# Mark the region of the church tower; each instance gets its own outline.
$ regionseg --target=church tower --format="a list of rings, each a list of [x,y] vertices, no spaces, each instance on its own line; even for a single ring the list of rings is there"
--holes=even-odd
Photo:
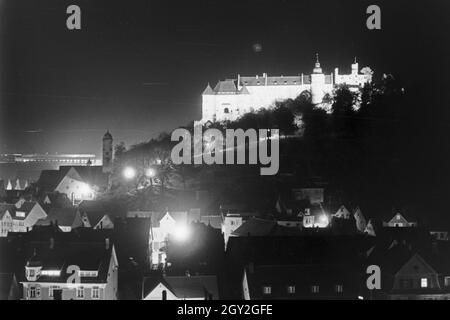
[[[318,54],[316,52],[316,61],[315,66],[311,75],[311,94],[312,102],[313,104],[317,104],[322,103],[322,102],[324,95],[325,75],[323,74],[322,69],[320,65]]]
[[[111,134],[110,134],[108,130],[104,135],[103,138],[102,159],[103,171],[104,173],[108,173],[112,172],[113,149],[113,139]]]

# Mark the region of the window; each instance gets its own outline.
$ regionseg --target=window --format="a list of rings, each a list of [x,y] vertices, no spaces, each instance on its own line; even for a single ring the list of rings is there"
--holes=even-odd
[[[100,297],[100,292],[99,287],[93,287],[92,290],[92,298],[95,299],[99,299]]]
[[[263,289],[263,294],[268,295],[272,294],[271,293],[271,286],[264,286]]]
[[[59,289],[59,286],[50,286],[49,289],[49,297],[54,297],[54,291]]]
[[[318,285],[314,285],[312,286],[311,287],[311,292],[314,293],[319,293],[319,287]]]
[[[24,218],[25,216],[25,212],[21,211],[16,211],[16,217],[19,217]]]
[[[35,277],[35,270],[33,269],[28,269],[28,276],[31,277]]]
[[[84,287],[78,287],[76,290],[76,297],[82,299],[84,298]]]
[[[36,298],[36,288],[33,286],[32,285],[29,289],[28,294],[29,298]]]
[[[287,292],[290,294],[295,294],[295,286],[293,285],[289,285],[287,288]]]
[[[450,276],[446,276],[445,279],[445,286],[448,287],[450,286]]]
[[[421,278],[421,288],[427,288],[428,286],[428,279],[426,278]]]
[[[229,108],[224,108],[224,113],[228,114],[229,112]]]
[[[343,291],[343,286],[342,284],[339,284],[335,285],[335,292],[338,293],[342,293]]]

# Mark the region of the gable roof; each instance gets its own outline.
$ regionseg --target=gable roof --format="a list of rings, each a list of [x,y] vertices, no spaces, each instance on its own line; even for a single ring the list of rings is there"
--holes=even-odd
[[[80,214],[78,209],[74,207],[70,207],[66,208],[51,208],[46,218],[38,220],[36,223],[37,226],[47,226],[53,224],[64,227],[68,227],[75,228],[80,227],[83,225]]]
[[[113,245],[112,240],[107,249],[104,241],[86,241],[86,239],[82,242],[77,241],[61,242],[55,241],[54,248],[50,247],[48,242],[30,242],[27,248],[27,255],[30,260],[36,261],[42,265],[42,270],[51,269],[59,269],[61,272],[59,276],[40,276],[37,282],[66,282],[69,275],[66,272],[67,267],[71,265],[75,265],[79,266],[81,270],[98,271],[98,277],[83,277],[80,279],[82,283],[103,283],[107,281],[109,265],[113,252]],[[26,281],[23,272],[22,279]]]
[[[264,236],[268,235],[273,232],[277,225],[277,222],[272,220],[268,220],[257,218],[251,218],[246,221],[231,234],[234,236]]]
[[[218,292],[217,277],[214,275],[203,275],[201,276],[164,276],[160,278],[149,277],[144,279],[144,286],[143,290],[145,298],[157,285],[161,283],[165,286],[179,299],[200,298],[204,298],[206,293],[210,294],[215,301],[219,298]]]

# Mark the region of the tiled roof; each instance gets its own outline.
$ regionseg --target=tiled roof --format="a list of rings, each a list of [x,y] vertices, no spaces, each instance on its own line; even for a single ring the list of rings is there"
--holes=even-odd
[[[240,77],[240,85],[251,86],[262,86],[266,85],[270,86],[283,85],[302,85],[302,75],[297,76],[257,76],[259,77],[253,76],[244,76]],[[303,75],[303,84],[311,84],[311,79],[310,75]]]
[[[201,276],[165,276],[161,278],[154,278],[149,277],[144,279],[144,296],[147,296],[159,283],[163,283],[175,296],[181,299],[198,298],[205,298],[205,294],[206,292],[211,295],[215,301],[219,298],[218,292],[217,277],[213,275],[205,275]]]
[[[237,92],[237,88],[235,84],[235,80],[231,79],[226,79],[228,80],[218,81],[218,82],[214,89],[214,92],[217,93],[235,93]]]
[[[107,250],[105,242],[96,241],[88,242],[76,242],[60,243],[55,240],[54,248],[50,247],[49,242],[31,242],[28,247],[28,256],[33,257],[35,251],[38,258],[42,264],[42,270],[51,270],[56,269],[61,271],[60,276],[43,276],[39,277],[38,282],[66,282],[69,275],[66,272],[67,267],[71,265],[79,266],[81,270],[98,271],[98,277],[81,277],[81,283],[106,283],[108,270],[112,252],[113,243],[111,241]],[[25,279],[23,274],[23,281]]]
[[[57,224],[58,226],[69,227],[74,228],[82,226],[81,216],[77,208],[71,207],[66,208],[54,208],[50,209],[46,218],[37,221],[36,224],[38,226],[45,226],[53,224]]]

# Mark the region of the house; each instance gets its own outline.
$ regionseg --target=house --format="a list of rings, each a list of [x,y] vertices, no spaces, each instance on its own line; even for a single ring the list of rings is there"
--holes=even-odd
[[[221,230],[222,229],[223,217],[220,215],[203,215],[205,216],[200,216],[200,222],[208,226],[214,227],[213,228]]]
[[[310,207],[305,209],[303,216],[303,227],[306,228],[326,228],[330,226],[330,222],[331,218],[330,217],[324,210],[321,205],[311,205]]]
[[[80,212],[78,208],[74,207],[70,207],[66,208],[54,208],[50,209],[47,216],[43,219],[37,221],[36,226],[46,226],[53,225],[58,226],[61,231],[65,232],[69,232],[76,228],[84,226],[83,217]]]
[[[108,214],[108,210],[104,207],[102,202],[95,200],[84,200],[79,206],[79,210],[85,220],[83,225],[87,227],[91,227],[94,229],[114,229],[113,216],[110,214]]]
[[[407,220],[404,215],[403,215],[400,213],[396,213],[394,217],[390,220],[387,222],[383,222],[383,225],[389,227],[416,227],[418,222],[411,219]]]
[[[0,212],[7,210],[11,216],[13,221],[13,225],[12,232],[26,232],[32,229],[38,220],[43,219],[47,217],[46,213],[39,203],[34,201],[28,201],[21,199],[16,205],[8,204],[0,204]]]
[[[50,192],[43,195],[40,202],[41,206],[45,209],[55,207],[71,207],[72,203],[65,193],[54,192]]]
[[[152,223],[150,239],[151,243],[152,259],[152,264],[155,265],[164,264],[166,259],[166,255],[164,248],[168,240],[169,235],[175,238],[184,238],[189,232],[189,224],[200,221],[200,215],[189,212],[183,211],[180,212],[153,213],[151,216],[151,223]]]
[[[72,241],[59,243],[52,238],[47,242],[31,242],[29,247],[30,255],[24,267],[24,271],[21,282],[23,286],[23,299],[28,300],[116,300],[118,291],[118,263],[113,243],[107,238],[103,241]]]
[[[350,219],[351,214],[349,210],[343,205],[342,204],[333,216],[336,218],[343,219]]]
[[[361,210],[359,207],[357,207],[354,213],[354,218],[356,222],[356,226],[357,230],[361,233],[363,233],[366,231],[367,225],[366,219]]]
[[[13,228],[13,220],[11,215],[7,208],[8,207],[4,207],[0,206],[0,237],[7,237],[9,232],[12,232]]]
[[[14,274],[15,273],[0,273],[0,300],[19,300],[20,296],[20,291],[17,280]]]
[[[214,275],[208,275],[194,276],[186,275],[184,276],[164,276],[160,278],[145,278],[143,282],[143,300],[219,300],[217,277]]]
[[[106,189],[108,185],[108,174],[103,171],[103,166],[62,166],[57,170],[43,170],[37,183],[38,191],[43,194],[48,193],[57,192],[66,194],[71,201],[73,205],[78,205],[85,200],[92,200],[96,198],[97,193]]]
[[[327,299],[356,299],[358,295],[359,280],[356,270],[352,270],[348,266],[340,264],[308,264],[310,263],[295,265],[255,265],[251,262],[244,270],[242,285],[242,297],[246,300],[275,300],[280,299],[284,300]]]

